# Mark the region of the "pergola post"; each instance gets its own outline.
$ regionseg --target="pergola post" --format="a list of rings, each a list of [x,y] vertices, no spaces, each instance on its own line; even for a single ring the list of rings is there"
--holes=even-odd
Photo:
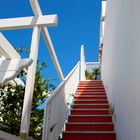
[[[22,116],[21,122],[20,135],[22,140],[26,140],[29,132],[30,118],[31,112],[32,100],[34,87],[35,79],[36,66],[37,62],[38,54],[38,48],[40,36],[40,28],[36,26],[33,29],[32,37],[31,48],[30,57],[33,61],[32,65],[30,67],[29,65],[27,76],[26,86],[25,91],[24,100]]]

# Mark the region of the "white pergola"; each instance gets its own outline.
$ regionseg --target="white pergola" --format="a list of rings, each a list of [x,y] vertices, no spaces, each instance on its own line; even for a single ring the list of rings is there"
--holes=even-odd
[[[18,18],[0,19],[0,30],[11,30],[18,29],[33,28],[32,36],[30,53],[30,57],[26,59],[22,59],[8,40],[4,37],[2,33],[0,33],[0,53],[7,59],[3,60],[0,60],[0,84],[2,84],[10,80],[14,79],[23,68],[28,67],[27,78],[26,84],[24,101],[23,108],[21,123],[20,133],[23,140],[27,139],[28,134],[29,130],[30,120],[31,109],[33,92],[34,88],[35,78],[36,65],[38,56],[38,48],[40,36],[40,32],[42,32],[43,37],[50,54],[56,69],[59,76],[60,80],[64,80],[63,74],[56,55],[55,52],[47,27],[53,26],[57,26],[58,20],[58,19],[57,15],[43,15],[40,8],[39,4],[37,0],[30,0],[30,4],[34,13],[35,16]]]

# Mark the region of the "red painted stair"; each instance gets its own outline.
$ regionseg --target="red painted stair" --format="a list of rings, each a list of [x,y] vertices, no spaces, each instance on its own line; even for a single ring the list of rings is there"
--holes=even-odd
[[[68,121],[65,125],[65,130],[63,133],[63,140],[116,140],[116,137],[114,129],[114,125],[112,121],[112,116],[110,113],[109,105],[108,102],[104,87],[102,81],[98,80],[100,81],[81,81],[78,87],[76,95],[74,100],[74,104],[72,107],[70,115],[68,117]]]

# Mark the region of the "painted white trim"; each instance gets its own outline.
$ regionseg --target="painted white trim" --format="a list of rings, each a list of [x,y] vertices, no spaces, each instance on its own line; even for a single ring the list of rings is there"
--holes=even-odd
[[[86,67],[85,62],[85,56],[84,51],[84,47],[85,46],[81,45],[81,49],[80,60],[80,80],[82,81],[86,79],[85,74]]]
[[[42,28],[42,34],[47,47],[49,51],[49,52],[54,64],[58,74],[61,81],[65,79],[64,78],[60,65],[57,57],[54,49],[52,41],[47,28]]]
[[[44,16],[34,17],[36,16],[28,17],[14,18],[4,19],[0,19],[0,30],[11,30],[16,29],[29,28],[33,28],[35,26],[57,26],[58,20],[58,19],[57,15],[46,15],[48,16]]]
[[[44,116],[43,131],[42,140],[56,140],[60,133],[65,121],[69,108],[67,105],[70,93],[75,93],[76,90],[79,83],[80,77],[80,73],[79,75],[80,69],[80,63],[79,61],[66,77],[59,85],[55,90],[51,96],[50,95],[48,100],[47,100],[45,105]],[[58,119],[57,122],[59,125],[57,123],[57,127],[58,127],[56,131],[51,133],[50,131],[50,127],[52,126],[53,121],[57,121],[54,119]],[[59,118],[52,118],[54,117],[49,115],[53,112],[51,111],[54,111],[58,117]],[[60,106],[58,105],[62,104],[62,109],[55,111],[55,106]],[[57,114],[58,111],[61,111],[60,114]],[[73,95],[71,98],[73,99]],[[72,83],[73,81],[74,83],[74,84]],[[53,115],[55,115],[54,113]]]
[[[53,62],[55,66],[57,72],[61,81],[65,79],[64,78],[60,65],[56,54],[54,48],[52,41],[47,28],[46,27],[42,27],[42,31],[41,29],[43,37],[45,42],[48,49]],[[42,16],[42,14],[39,4],[37,0],[30,0],[30,3],[33,11],[36,17],[37,16]]]
[[[30,0],[30,4],[35,15],[36,16],[41,16],[42,14],[38,1],[39,0]]]
[[[28,70],[26,84],[24,99],[23,109],[22,114],[21,124],[20,133],[26,133],[28,136],[29,129],[30,119],[31,109],[33,93],[34,85],[35,81],[35,77],[36,67],[38,55],[38,48],[40,36],[40,29],[39,27],[35,27],[34,26],[32,35],[31,50],[30,57],[33,61],[32,65],[28,68]]]
[[[2,33],[0,31],[0,53],[7,59],[20,59],[21,57],[20,56],[14,48]]]
[[[13,59],[11,60],[0,60],[0,84],[4,84],[9,81],[15,78],[16,76],[17,78],[17,76],[21,70],[28,67],[33,62],[32,59]]]

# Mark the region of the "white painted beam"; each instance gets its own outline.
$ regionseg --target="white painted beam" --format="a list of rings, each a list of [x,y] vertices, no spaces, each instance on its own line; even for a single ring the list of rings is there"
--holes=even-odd
[[[14,59],[10,60],[0,60],[0,84],[3,84],[9,81],[9,80],[13,80],[19,73],[22,69],[27,68],[30,64],[31,66],[32,60],[33,59]]]
[[[35,15],[36,16],[41,16],[42,14],[38,1],[39,0],[30,0],[30,4]]]
[[[7,59],[20,59],[21,57],[20,56],[14,48],[10,43],[0,31],[0,53]]]
[[[32,65],[28,68],[28,70],[26,84],[25,92],[24,101],[22,114],[21,125],[20,131],[21,137],[22,140],[27,138],[29,131],[30,120],[31,110],[32,100],[34,87],[35,79],[36,66],[37,62],[38,54],[38,48],[40,36],[40,29],[39,27],[35,27],[34,26],[32,35],[31,50],[30,57],[33,61]]]
[[[51,40],[51,38],[47,29],[48,28],[42,28],[42,34],[47,47],[48,47],[49,52],[54,64],[57,71],[59,77],[61,81],[65,79],[64,78],[60,65],[57,57],[54,49],[53,44]]]
[[[35,26],[56,26],[58,22],[58,18],[57,15],[47,15],[47,16],[31,17],[14,18],[4,19],[0,19],[0,30],[7,30],[20,29],[27,28],[31,28]]]
[[[46,46],[47,46],[52,59],[56,69],[59,76],[60,80],[64,80],[64,78],[60,65],[54,49],[52,41],[47,28],[42,27],[42,31],[41,29],[43,35],[44,41],[45,39]],[[30,3],[33,11],[36,17],[37,16],[42,16],[42,13],[39,5],[38,0],[30,0]]]

